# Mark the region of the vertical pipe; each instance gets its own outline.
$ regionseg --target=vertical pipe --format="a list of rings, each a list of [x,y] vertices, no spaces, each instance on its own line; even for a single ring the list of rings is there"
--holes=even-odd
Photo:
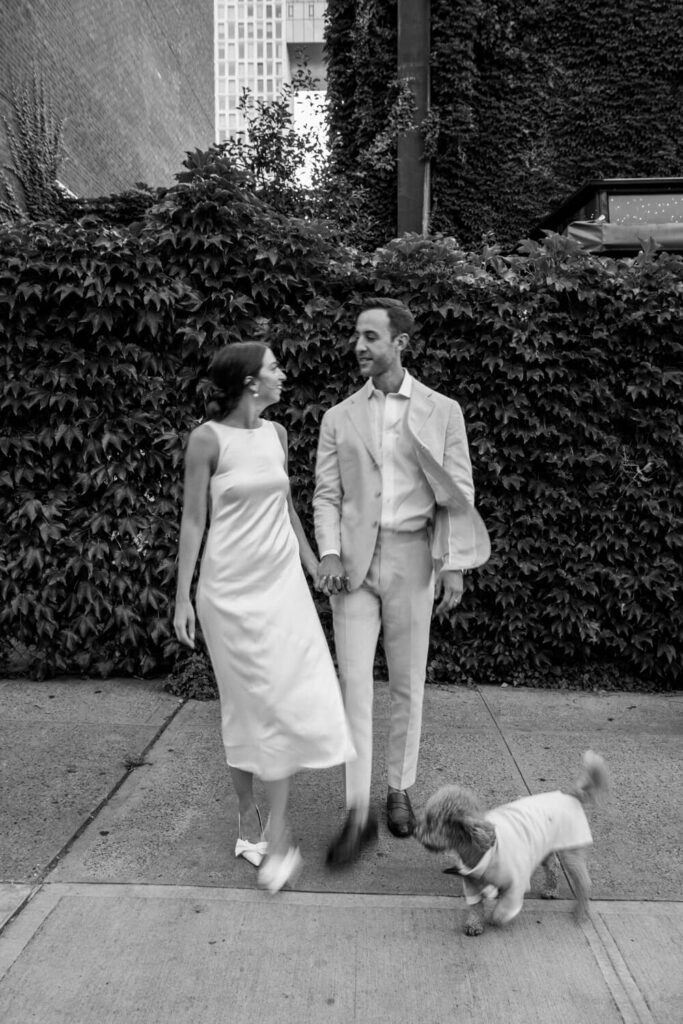
[[[430,0],[398,0],[398,40],[397,67],[399,81],[409,83],[415,99],[415,119],[418,126],[429,111],[430,96],[429,65],[430,35]],[[427,235],[430,201],[429,188],[429,163],[424,158],[424,145],[421,131],[417,128],[401,135],[398,140],[397,209],[397,233],[412,232]]]

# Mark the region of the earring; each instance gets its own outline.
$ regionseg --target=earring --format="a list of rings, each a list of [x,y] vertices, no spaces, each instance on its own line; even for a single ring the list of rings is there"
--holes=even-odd
[[[250,388],[251,392],[254,397],[258,397],[259,393],[257,389],[255,388]]]

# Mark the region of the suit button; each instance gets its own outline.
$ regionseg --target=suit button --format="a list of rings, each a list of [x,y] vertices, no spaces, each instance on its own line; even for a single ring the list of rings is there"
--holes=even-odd
[[[373,521],[372,526],[373,528],[378,526],[378,521]]]
[[[382,497],[382,493],[383,492],[379,491],[375,493],[375,497],[377,498],[381,498]]]

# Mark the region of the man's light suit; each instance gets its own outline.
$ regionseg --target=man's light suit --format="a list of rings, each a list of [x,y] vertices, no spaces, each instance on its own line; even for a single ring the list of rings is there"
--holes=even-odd
[[[401,429],[401,441],[421,492],[433,495],[433,507],[422,529],[402,531],[399,512],[396,529],[382,529],[384,480],[381,437],[371,402],[375,394],[372,381],[323,415],[317,455],[314,507],[316,541],[320,556],[333,551],[340,555],[349,579],[349,593],[332,596],[336,652],[347,712],[358,759],[347,766],[347,805],[368,807],[372,759],[372,669],[380,624],[389,673],[391,712],[388,760],[388,784],[395,789],[406,789],[414,783],[418,756],[422,702],[434,589],[434,570],[471,569],[483,564],[491,554],[488,534],[474,506],[474,488],[464,420],[459,404],[407,376],[401,386],[407,405]]]

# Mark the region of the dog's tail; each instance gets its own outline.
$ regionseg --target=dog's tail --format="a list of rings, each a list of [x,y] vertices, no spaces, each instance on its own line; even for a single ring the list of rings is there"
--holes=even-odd
[[[604,759],[598,754],[591,750],[586,750],[583,756],[583,766],[582,771],[573,788],[570,792],[584,804],[601,804],[606,796],[609,788],[609,776]]]

